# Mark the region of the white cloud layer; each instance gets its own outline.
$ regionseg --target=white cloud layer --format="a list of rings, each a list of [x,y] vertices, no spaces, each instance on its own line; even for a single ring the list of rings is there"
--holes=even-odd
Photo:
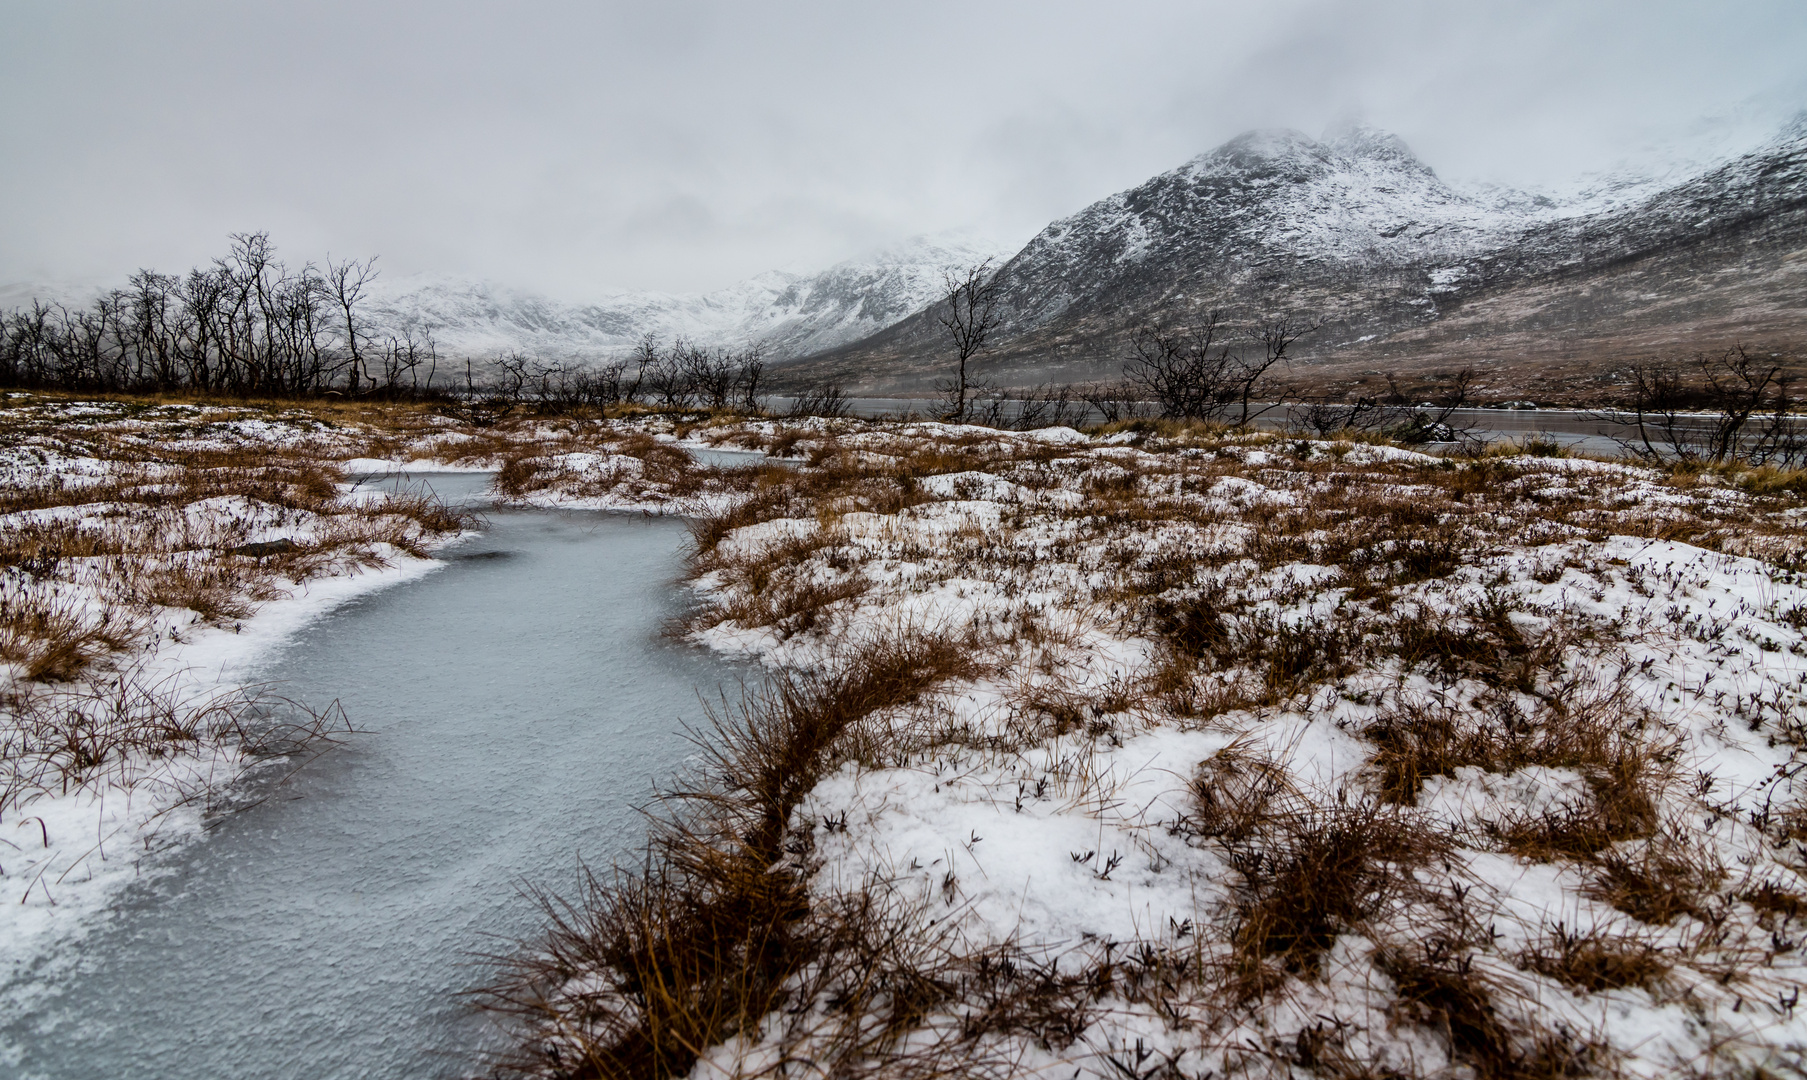
[[[140,265],[179,269],[221,251],[226,232],[265,227],[295,257],[380,253],[391,273],[431,271],[494,279],[577,298],[616,288],[710,289],[773,266],[809,271],[909,234],[959,229],[1019,242],[1045,223],[1257,126],[1291,126],[1313,133],[1353,112],[1398,133],[1444,175],[1537,186],[1682,148],[1750,142],[1807,103],[1807,9],[1796,0],[1516,2],[1079,2],[761,3],[730,2],[302,3],[0,1],[0,136],[9,150],[0,177],[0,280],[111,280]]]

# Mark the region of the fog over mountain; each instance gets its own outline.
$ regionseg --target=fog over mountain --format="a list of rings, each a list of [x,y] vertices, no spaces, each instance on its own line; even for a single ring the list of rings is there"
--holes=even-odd
[[[944,290],[943,273],[1007,253],[993,245],[963,237],[919,237],[809,275],[773,270],[706,295],[627,291],[585,303],[565,302],[497,283],[428,277],[379,278],[372,291],[369,315],[380,331],[432,335],[443,354],[481,356],[517,349],[556,359],[603,357],[627,349],[647,333],[668,342],[681,337],[703,345],[741,348],[757,344],[772,359],[796,358],[820,353],[864,338],[923,308]]]
[[[771,271],[706,295],[626,291],[587,303],[564,302],[501,284],[416,276],[379,280],[370,311],[377,324],[390,332],[431,333],[446,354],[482,356],[517,348],[553,358],[592,358],[620,352],[646,334],[716,346],[760,346],[773,361],[797,361],[790,379],[833,378],[868,389],[912,389],[933,381],[941,331],[932,307],[943,292],[944,274],[990,258],[998,264],[1005,319],[991,363],[1011,381],[1112,377],[1132,328],[1150,319],[1181,321],[1218,307],[1244,315],[1282,313],[1325,325],[1300,351],[1321,360],[1373,358],[1412,347],[1441,358],[1438,324],[1459,325],[1461,340],[1518,333],[1542,323],[1546,334],[1625,333],[1641,348],[1680,320],[1711,333],[1729,311],[1747,318],[1718,330],[1784,336],[1800,326],[1785,297],[1797,271],[1805,120],[1798,120],[1762,144],[1722,161],[1683,159],[1657,163],[1651,170],[1579,178],[1561,192],[1530,193],[1499,185],[1449,183],[1391,133],[1363,124],[1341,124],[1316,140],[1291,129],[1251,131],[1143,183],[1052,223],[1016,253],[971,238],[920,237],[810,275]],[[1632,295],[1607,283],[1636,265],[1646,264]],[[1761,232],[1754,244],[1724,245]]]
[[[1807,6],[1796,0],[1476,0],[1456,6],[1424,0],[1125,0],[1108,8],[1078,0],[921,0],[892,4],[520,0],[514,3],[318,0],[276,5],[199,0],[10,3],[0,56],[0,126],[11,152],[0,183],[0,281],[120,282],[138,267],[183,268],[214,256],[228,233],[267,229],[290,261],[379,254],[389,275],[444,274],[587,303],[623,290],[708,294],[776,267],[807,274],[909,236],[967,229],[1021,245],[1044,226],[1254,128],[1316,132],[1357,114],[1399,135],[1445,179],[1555,188],[1628,159],[1649,174],[1675,144],[1692,154],[1774,126],[1807,101]]]

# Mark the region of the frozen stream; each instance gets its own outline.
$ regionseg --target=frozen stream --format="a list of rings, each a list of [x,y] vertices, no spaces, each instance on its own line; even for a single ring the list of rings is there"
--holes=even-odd
[[[483,535],[445,553],[446,568],[351,603],[303,631],[259,673],[295,699],[322,706],[337,697],[362,734],[305,767],[262,804],[220,820],[209,836],[163,859],[167,872],[136,885],[108,921],[6,994],[11,1002],[0,1028],[0,1075],[53,1079],[449,1077],[468,1074],[494,1029],[458,997],[495,970],[476,953],[501,952],[542,925],[538,910],[516,891],[524,880],[567,891],[581,859],[604,866],[645,834],[633,811],[688,753],[679,728],[735,669],[695,649],[660,640],[656,632],[678,602],[682,522],[615,515],[495,510]],[[431,483],[448,499],[473,496],[486,477],[432,476]]]

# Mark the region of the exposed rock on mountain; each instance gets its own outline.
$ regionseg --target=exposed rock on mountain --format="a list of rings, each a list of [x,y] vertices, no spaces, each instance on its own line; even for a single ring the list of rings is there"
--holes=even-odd
[[[1577,363],[1598,372],[1633,354],[1729,345],[1730,341],[1791,350],[1807,344],[1807,122],[1798,121],[1768,145],[1668,188],[1626,199],[1623,184],[1593,198],[1562,201],[1499,189],[1466,190],[1443,182],[1396,138],[1370,128],[1352,128],[1317,141],[1292,131],[1254,132],[1049,226],[998,271],[1005,320],[989,369],[1002,384],[1113,377],[1134,327],[1150,320],[1184,321],[1216,307],[1242,318],[1285,312],[1323,325],[1300,352],[1315,367],[1296,374],[1320,382],[1354,379],[1358,368],[1434,367],[1513,362],[1494,382],[1522,393],[1542,379],[1572,383]],[[939,331],[933,312],[922,312],[868,339],[789,369],[789,380],[835,378],[867,390],[920,388],[938,376]]]
[[[370,308],[372,319],[388,332],[431,333],[444,353],[479,356],[517,348],[556,358],[596,358],[630,347],[648,331],[668,341],[681,335],[704,345],[746,346],[759,343],[773,359],[808,356],[865,338],[924,307],[941,292],[943,270],[968,264],[1000,253],[973,241],[919,238],[864,259],[843,262],[810,277],[773,270],[709,294],[622,293],[591,304],[570,304],[489,284],[436,278],[379,279]]]

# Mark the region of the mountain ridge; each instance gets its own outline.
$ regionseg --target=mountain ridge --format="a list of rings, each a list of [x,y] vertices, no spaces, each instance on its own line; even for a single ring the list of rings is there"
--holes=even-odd
[[[1003,321],[986,369],[1005,386],[1114,377],[1136,327],[1154,321],[1187,321],[1219,307],[1244,320],[1285,312],[1321,326],[1299,352],[1307,365],[1495,363],[1505,358],[1485,341],[1495,333],[1552,375],[1575,358],[1572,345],[1592,341],[1606,359],[1623,359],[1628,350],[1749,340],[1798,352],[1804,337],[1798,289],[1807,276],[1807,120],[1798,118],[1757,149],[1628,200],[1621,185],[1568,201],[1505,189],[1446,184],[1395,135],[1359,126],[1315,140],[1291,130],[1251,132],[1050,224],[996,272]],[[791,366],[782,379],[843,381],[864,392],[920,389],[932,381],[938,330],[932,311],[906,318],[867,339]],[[1328,385],[1347,373],[1307,372]],[[1591,300],[1578,306],[1562,289]]]

